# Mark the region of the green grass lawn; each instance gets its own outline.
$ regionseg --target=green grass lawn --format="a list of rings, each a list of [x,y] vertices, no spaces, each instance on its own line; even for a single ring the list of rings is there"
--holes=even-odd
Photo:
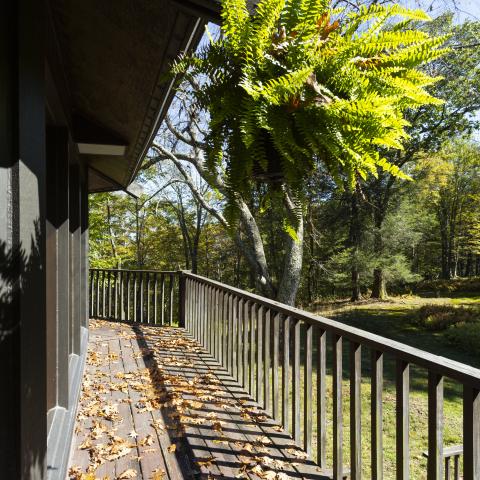
[[[315,313],[341,322],[418,348],[480,368],[480,348],[475,351],[468,351],[451,344],[445,335],[446,331],[434,332],[423,329],[412,321],[418,309],[424,305],[441,305],[466,306],[478,312],[480,321],[480,295],[465,296],[461,295],[455,297],[429,298],[412,296],[394,297],[386,301],[366,301],[355,304],[348,302],[340,302],[321,305],[315,309]]]

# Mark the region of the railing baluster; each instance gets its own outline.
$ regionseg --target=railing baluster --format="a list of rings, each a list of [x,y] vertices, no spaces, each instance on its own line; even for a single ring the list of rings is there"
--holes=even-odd
[[[463,475],[465,480],[476,480],[480,479],[480,390],[470,386],[464,385],[463,396],[463,419],[464,469]]]
[[[454,480],[460,480],[460,464],[459,459],[460,461],[460,457],[459,455],[455,455],[454,460]]]
[[[254,395],[254,388],[255,366],[255,325],[256,321],[257,307],[256,303],[252,302],[250,310],[250,334],[249,345],[250,349],[249,364],[250,373],[249,384],[249,392],[251,396],[255,398]]]
[[[201,345],[202,341],[202,336],[201,338],[202,332],[202,299],[203,291],[202,286],[199,281],[198,283],[197,281],[197,335],[196,339]]]
[[[444,462],[443,455],[443,377],[429,370],[428,375],[428,480],[443,480],[443,466]]]
[[[223,357],[222,366],[227,369],[228,349],[228,293],[223,292],[222,297],[222,330],[223,334],[222,349],[223,354],[222,359]]]
[[[222,366],[228,370],[228,357],[229,353],[228,349],[229,331],[228,315],[229,305],[229,294],[225,293],[223,297],[222,313],[223,317],[223,326],[224,344],[223,361]]]
[[[197,323],[198,325],[197,329],[198,331],[197,336],[197,340],[202,346],[203,344],[203,340],[202,336],[203,332],[203,315],[202,311],[203,305],[203,287],[202,285],[199,281],[197,285],[198,291],[197,316]]]
[[[220,333],[219,314],[218,316],[219,310],[218,305],[219,291],[215,287],[214,292],[214,331],[215,329],[214,336],[214,355],[215,359],[219,360],[219,345]]]
[[[326,468],[326,386],[326,331],[318,328],[317,359],[317,463],[322,468]]]
[[[105,307],[106,309],[105,302],[105,271],[103,271],[102,276],[102,314],[102,318],[105,318]]]
[[[165,302],[165,275],[161,273],[161,325],[165,325],[165,311],[166,307]],[[198,283],[197,281],[197,302],[198,300]],[[198,323],[198,315],[197,317],[197,325]]]
[[[114,317],[115,320],[118,320],[118,271],[114,272],[113,273],[113,311],[115,316]]]
[[[137,272],[133,272],[134,279],[133,284],[133,319],[135,323],[138,321],[138,277]]]
[[[194,338],[195,335],[194,330],[194,317],[195,293],[194,280],[187,278],[188,286],[187,288],[188,292],[189,303],[188,324],[188,333]],[[158,306],[157,309],[158,312]],[[158,300],[158,295],[157,297]],[[158,290],[157,293],[158,294]]]
[[[192,334],[193,309],[194,295],[193,286],[193,282],[192,280],[187,278],[186,281],[187,281],[187,285],[186,290],[188,301],[188,313],[186,319],[187,326],[187,330],[189,334]],[[157,289],[157,301],[158,299],[158,287]]]
[[[195,281],[194,285],[195,291],[194,321],[194,337],[198,342],[199,340],[199,320],[198,316],[199,306],[199,285],[198,281]],[[162,301],[162,325],[163,323],[163,299]]]
[[[342,387],[342,371],[343,341],[342,336],[335,333],[333,336],[333,474],[334,480],[341,480],[343,477],[343,417],[342,406],[343,402]]]
[[[202,283],[201,286],[201,308],[200,312],[201,322],[201,343],[204,348],[206,347],[206,335],[207,331],[206,324],[206,301],[207,287],[206,285]]]
[[[284,318],[283,333],[283,346],[282,369],[282,416],[283,414],[282,422],[283,428],[288,432],[290,427],[289,417],[290,413],[289,406],[290,377],[289,373],[290,367],[289,362],[290,352],[290,317],[288,316]]]
[[[311,455],[312,451],[312,371],[312,334],[313,328],[311,324],[305,324],[305,335],[304,356],[305,360],[304,369],[304,444],[304,448],[308,455]]]
[[[174,278],[173,274],[170,274],[170,282],[169,289],[170,287],[169,296],[169,325],[172,326],[173,322],[173,315],[174,295]]]
[[[124,273],[122,270],[120,273],[120,305],[121,303],[120,310],[120,318],[122,321],[125,320],[125,307],[124,288],[125,278]]]
[[[146,273],[147,279],[147,284],[146,286],[147,290],[146,294],[147,308],[147,323],[151,323],[151,316],[150,318],[151,312],[151,291],[150,293],[151,285],[151,278],[150,273]]]
[[[205,332],[205,338],[204,338],[206,350],[209,351],[210,347],[210,333],[211,331],[209,322],[211,313],[210,296],[210,292],[211,288],[209,285],[205,285],[205,306],[204,310]]]
[[[270,397],[270,357],[271,335],[270,325],[271,319],[271,310],[267,309],[265,313],[264,344],[264,385],[264,408],[267,412],[271,412],[270,406],[271,402]]]
[[[215,288],[212,286],[210,290],[210,317],[209,321],[210,341],[210,352],[214,358],[215,352],[215,335],[216,331],[215,318]]]
[[[132,317],[130,307],[131,309],[131,301],[130,297],[131,293],[131,279],[130,281],[131,273],[129,272],[127,272],[127,316],[127,320],[131,321]]]
[[[279,350],[280,328],[280,313],[275,313],[273,324],[273,354],[272,377],[272,387],[273,417],[276,421],[280,421],[279,396]]]
[[[96,317],[100,318],[100,271],[97,271],[96,280]]]
[[[215,330],[214,326],[215,310],[214,300],[215,296],[215,289],[211,286],[209,293],[210,313],[210,317],[208,325],[208,330],[210,335],[209,338],[210,347],[209,350],[212,355],[213,355],[215,343]]]
[[[450,480],[450,457],[446,457],[445,460],[444,464],[445,466],[445,480]]]
[[[232,354],[233,362],[232,371],[232,375],[236,380],[238,377],[238,365],[239,361],[237,356],[237,352],[238,342],[237,344],[238,336],[237,330],[238,328],[238,312],[239,298],[235,295],[233,299],[233,309],[232,314],[233,318],[232,343]]]
[[[106,282],[104,292],[104,318],[113,317],[113,308],[114,310],[113,301],[113,296],[114,298],[113,289],[113,284],[112,277],[114,276],[114,272],[108,271],[105,276]]]
[[[154,324],[158,324],[158,275],[156,272],[154,275],[154,293],[153,291],[154,299]],[[189,287],[186,287],[186,290],[189,291]],[[190,285],[189,281],[187,285]],[[190,305],[187,306],[190,307]],[[190,309],[189,312],[190,314]]]
[[[217,358],[217,337],[218,333],[217,316],[217,291],[216,287],[212,287],[211,299],[212,307],[212,315],[210,321],[210,327],[212,330],[211,338],[212,344],[211,350],[213,358]]]
[[[216,292],[216,313],[217,335],[217,354],[216,358],[219,363],[222,364],[222,337],[223,333],[222,328],[223,328],[222,319],[222,290],[218,289]]]
[[[250,302],[245,300],[244,304],[243,327],[243,380],[242,385],[245,390],[247,390],[248,380],[249,376],[248,361],[248,337],[250,320]]]
[[[111,273],[109,270],[107,273],[107,283],[106,292],[107,297],[105,301],[107,311],[105,316],[108,318],[112,318],[111,309]]]
[[[361,480],[361,389],[361,345],[355,342],[350,342],[350,454],[351,458],[350,462],[351,474],[350,478],[353,480]]]
[[[233,294],[230,294],[228,302],[228,337],[228,370],[231,375],[233,375],[233,341],[234,333],[233,329],[234,317],[234,301]]]
[[[292,386],[293,390],[292,409],[292,418],[293,436],[294,440],[297,445],[301,445],[300,407],[300,342],[301,324],[300,320],[295,320],[293,330],[293,354],[292,377],[293,382]]]
[[[262,385],[263,387],[263,332],[264,312],[264,308],[262,305],[258,307],[257,320],[257,330],[256,334],[257,339],[256,344],[256,351],[257,355],[256,362],[256,399],[259,404],[262,404],[263,396]]]
[[[244,366],[243,361],[243,328],[244,306],[244,301],[241,297],[238,300],[238,307],[237,330],[237,375],[236,379],[241,385],[243,377],[243,370]]]
[[[409,480],[409,364],[403,360],[397,358],[396,367],[396,452],[397,480]]]
[[[94,297],[93,278],[93,272],[91,269],[89,272],[89,290],[90,294],[89,301],[89,309],[88,314],[90,318],[93,317],[93,303]]]
[[[144,274],[142,271],[140,274],[140,297],[139,301],[140,303],[140,307],[139,322],[143,323],[144,321]]]
[[[383,394],[383,353],[372,349],[371,360],[371,452],[372,480],[383,480],[383,406],[382,402]]]

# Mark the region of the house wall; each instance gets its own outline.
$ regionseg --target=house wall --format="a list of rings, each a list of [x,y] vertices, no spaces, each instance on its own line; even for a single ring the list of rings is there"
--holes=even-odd
[[[0,18],[0,345],[0,364],[2,368],[0,448],[0,478],[27,479],[65,478],[72,431],[87,343],[87,257],[88,229],[87,170],[72,140],[68,91],[56,51],[56,39],[50,25],[48,8],[44,0],[21,0],[4,4]]]

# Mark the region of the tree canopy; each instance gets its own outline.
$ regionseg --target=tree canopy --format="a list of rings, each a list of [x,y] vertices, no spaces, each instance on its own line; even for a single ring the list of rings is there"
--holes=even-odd
[[[427,30],[415,28],[416,23],[431,20],[425,11],[408,9],[397,4],[387,5],[371,4],[354,10],[334,9],[327,0],[260,0],[252,13],[248,11],[246,0],[223,0],[221,34],[192,55],[183,56],[175,65],[173,71],[187,77],[195,86],[193,93],[196,102],[208,112],[208,129],[205,136],[208,169],[213,172],[225,165],[227,174],[228,217],[235,218],[235,194],[251,194],[252,180],[272,176],[301,197],[306,178],[320,161],[335,178],[346,177],[351,187],[369,175],[377,176],[378,168],[405,179],[404,173],[382,153],[382,149],[402,149],[408,123],[404,112],[429,104],[441,104],[426,88],[440,80],[419,67],[444,55],[449,50],[442,47],[449,35],[430,35]]]

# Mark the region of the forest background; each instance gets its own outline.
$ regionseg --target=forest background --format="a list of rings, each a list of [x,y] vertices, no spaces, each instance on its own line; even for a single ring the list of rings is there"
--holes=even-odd
[[[474,4],[438,0],[420,3],[434,18],[433,22],[418,26],[434,35],[450,33],[450,53],[426,66],[429,74],[444,78],[429,89],[431,94],[445,101],[442,105],[429,105],[409,114],[409,136],[402,151],[386,152],[388,160],[412,177],[413,181],[402,180],[385,173],[359,181],[354,191],[319,168],[309,180],[300,223],[294,232],[284,219],[293,208],[284,197],[266,196],[262,183],[258,183],[251,198],[239,198],[240,221],[233,230],[225,219],[224,179],[220,173],[213,178],[205,169],[202,147],[205,125],[205,113],[196,109],[189,96],[187,87],[179,90],[137,178],[142,193],[136,198],[122,192],[97,194],[90,197],[90,266],[95,267],[146,269],[184,269],[291,304],[310,306],[327,299],[344,298],[356,301],[366,298],[386,299],[389,294],[406,294],[457,278],[480,277],[480,154],[479,133],[480,87],[480,24]]]

